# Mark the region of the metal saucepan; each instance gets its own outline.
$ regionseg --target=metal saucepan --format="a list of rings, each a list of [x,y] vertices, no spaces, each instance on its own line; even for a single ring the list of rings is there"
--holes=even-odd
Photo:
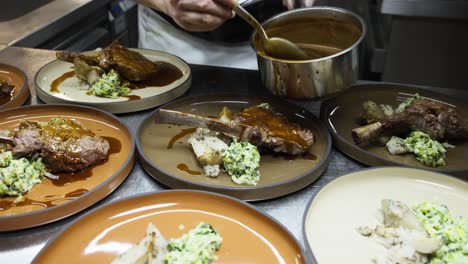
[[[358,46],[366,36],[366,26],[362,18],[354,13],[344,9],[332,7],[313,7],[293,10],[282,13],[264,22],[263,25],[269,35],[288,39],[302,47],[311,55],[311,59],[300,61],[278,59],[266,55],[263,51],[257,35],[255,31],[251,38],[253,48],[257,51],[257,58],[262,84],[275,95],[298,99],[309,99],[322,97],[337,93],[347,88],[357,80],[358,74]]]

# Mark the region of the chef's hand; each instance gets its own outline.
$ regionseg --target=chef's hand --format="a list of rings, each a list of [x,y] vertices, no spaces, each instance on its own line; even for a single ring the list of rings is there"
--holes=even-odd
[[[284,6],[286,6],[289,10],[294,9],[295,3],[295,2],[299,1],[301,7],[310,7],[314,4],[315,0],[282,0]]]
[[[233,9],[234,5],[237,4],[237,0],[136,0],[140,3],[156,9],[173,18],[174,20],[179,26],[188,31],[199,32],[214,30],[227,20],[233,18],[234,14]]]

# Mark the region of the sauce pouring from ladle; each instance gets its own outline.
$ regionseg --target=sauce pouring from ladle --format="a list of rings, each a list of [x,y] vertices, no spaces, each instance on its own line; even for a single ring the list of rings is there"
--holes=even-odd
[[[287,60],[309,60],[310,56],[307,55],[305,51],[295,44],[287,39],[276,37],[269,38],[261,24],[249,13],[241,6],[238,4],[234,6],[234,10],[236,14],[250,24],[258,33],[260,37],[265,53],[270,56],[275,58]]]

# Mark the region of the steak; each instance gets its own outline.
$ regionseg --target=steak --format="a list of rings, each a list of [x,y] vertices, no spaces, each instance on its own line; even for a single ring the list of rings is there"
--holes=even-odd
[[[132,81],[141,81],[148,80],[158,72],[158,68],[157,65],[138,52],[132,51],[122,46],[116,42],[112,42],[114,43],[100,51],[84,53],[78,53],[67,51],[59,51],[55,54],[59,60],[70,62],[75,64],[75,67],[83,68],[84,63],[91,67],[97,66],[107,72],[112,69],[116,70],[120,74],[127,80]],[[75,60],[75,58],[79,58],[80,60]]]
[[[377,122],[369,125],[353,129],[352,135],[356,143],[362,145],[367,145],[373,142],[382,134],[404,134],[413,131],[420,131],[429,135],[431,139],[439,141],[448,140],[458,140],[468,138],[468,119],[462,116],[460,112],[455,108],[448,104],[433,100],[422,98],[415,100],[405,108],[404,112],[396,113]]]
[[[58,118],[46,123],[31,121],[24,121],[20,122],[19,128],[13,131],[3,130],[0,134],[4,140],[9,136],[9,143],[13,145],[12,151],[15,158],[33,158],[38,156],[42,157],[48,171],[52,173],[64,172],[69,173],[77,172],[103,162],[107,160],[109,148],[109,142],[103,138],[96,135],[77,120]]]
[[[246,108],[246,109],[233,115],[223,110],[224,114],[219,118],[211,118],[165,109],[161,109],[155,113],[155,122],[160,123],[191,126],[198,127],[207,128],[213,131],[219,132],[242,141],[247,141],[260,148],[270,150],[277,153],[282,153],[292,155],[300,155],[308,153],[310,148],[315,141],[313,133],[309,130],[301,127],[297,124],[291,122],[283,115],[272,110],[257,106]]]

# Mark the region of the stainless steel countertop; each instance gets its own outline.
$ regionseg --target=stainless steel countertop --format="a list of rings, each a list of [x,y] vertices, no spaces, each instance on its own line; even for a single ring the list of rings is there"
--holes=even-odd
[[[59,28],[66,28],[67,24],[74,20],[81,19],[77,12],[86,8],[101,6],[107,4],[108,0],[54,0],[49,3],[26,14],[18,18],[8,21],[0,22],[0,44],[11,45],[30,35],[41,31],[41,35],[57,33]],[[63,20],[67,17],[67,21]]]
[[[157,192],[166,189],[145,172],[137,163],[124,183],[107,197],[93,206],[83,211],[65,219],[49,224],[29,229],[11,232],[0,232],[0,258],[3,263],[29,263],[51,238],[55,236],[73,221],[85,213],[98,207],[132,195],[150,192]],[[339,151],[333,148],[331,154],[329,167],[319,179],[307,187],[295,193],[280,198],[259,202],[251,203],[258,209],[270,215],[286,226],[303,245],[303,240],[301,231],[302,217],[308,200],[324,186],[332,180],[340,176],[367,167],[351,159]],[[267,91],[259,87],[258,74],[254,71],[191,65],[194,81],[188,95],[194,95],[226,93],[233,93],[234,88],[236,93],[256,95],[268,95]],[[0,62],[12,64],[24,70],[29,78],[32,97],[27,104],[37,104],[33,83],[34,73],[46,63],[55,58],[55,52],[44,50],[9,47],[0,52]],[[141,121],[147,117],[153,110],[149,110],[136,113],[119,115],[125,124],[135,133]],[[303,107],[318,116],[321,101],[290,101]],[[467,99],[468,92],[462,90],[442,89],[438,92]]]

